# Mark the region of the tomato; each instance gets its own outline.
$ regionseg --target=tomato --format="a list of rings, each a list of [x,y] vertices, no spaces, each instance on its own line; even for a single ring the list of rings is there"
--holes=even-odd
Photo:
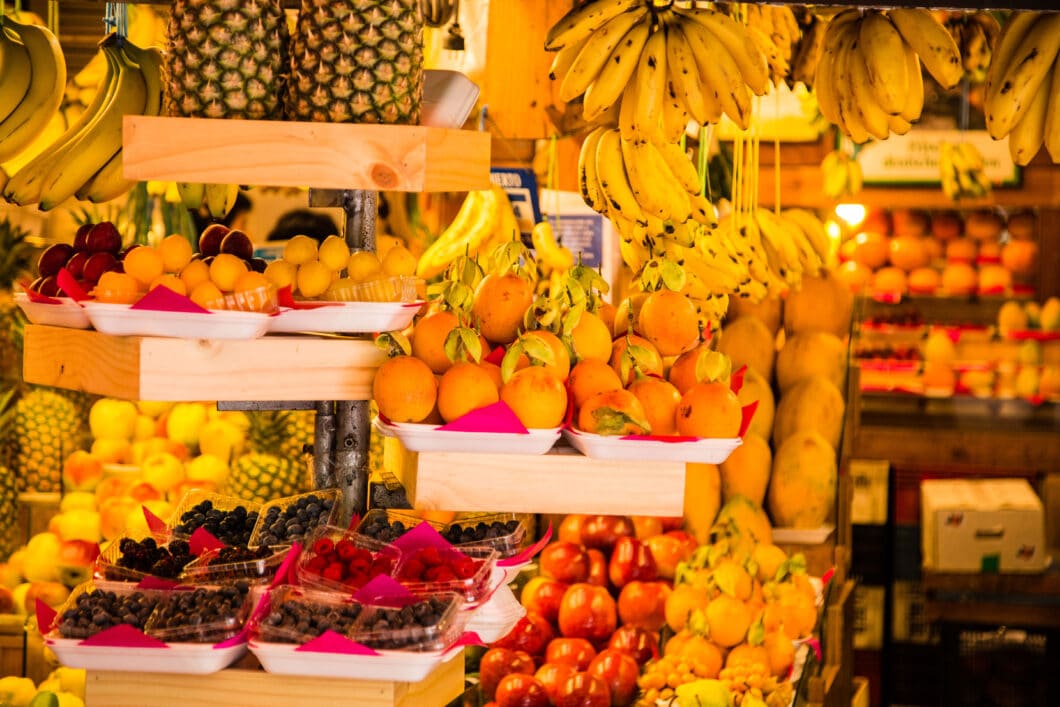
[[[588,578],[590,569],[589,558],[583,546],[571,542],[559,541],[548,544],[542,551],[539,560],[542,575],[568,583],[584,582]]]
[[[505,676],[497,687],[496,694],[497,707],[548,707],[550,701],[543,685],[534,676],[518,673],[514,673]]]
[[[485,699],[493,699],[498,685],[502,678],[511,673],[519,673],[529,675],[534,674],[534,662],[530,655],[523,651],[512,650],[507,648],[494,647],[487,650],[480,660],[480,683],[482,692]]]
[[[637,690],[637,682],[640,672],[637,662],[629,654],[613,649],[607,649],[600,652],[591,662],[587,672],[603,680],[608,686],[610,694],[612,707],[621,707],[632,704],[634,696]]]
[[[569,585],[553,578],[542,576],[537,576],[530,579],[523,588],[520,597],[520,603],[530,612],[536,613],[552,623],[557,622],[560,602]]]
[[[617,612],[615,602],[605,588],[585,583],[579,583],[571,586],[566,592],[560,605],[559,618],[560,631],[563,636],[585,638],[592,642],[603,642],[615,631],[617,623]]]
[[[551,702],[555,704],[558,694],[558,690],[566,681],[571,676],[575,674],[577,670],[569,664],[563,663],[554,663],[546,662],[535,672],[535,677],[543,684]]]
[[[608,573],[608,561],[606,555],[600,550],[594,548],[587,551],[590,563],[590,568],[589,575],[586,581],[591,584],[605,588],[609,586]]]
[[[655,561],[646,545],[642,542],[632,537],[620,537],[616,543],[610,559],[608,570],[608,576],[612,585],[619,589],[632,580],[650,581],[657,578],[657,571]]]
[[[596,657],[596,650],[590,642],[583,638],[572,638],[563,637],[553,639],[548,645],[545,654],[545,661],[549,663],[560,663],[570,665],[577,671],[583,671],[587,669],[592,659]]]
[[[608,648],[627,653],[641,666],[659,655],[659,640],[657,634],[638,626],[622,625],[616,629],[609,641]]]
[[[582,542],[586,547],[598,549],[606,553],[610,552],[620,537],[631,536],[635,535],[635,528],[630,518],[625,516],[595,515],[590,515],[586,519],[581,529]]]
[[[632,520],[635,530],[635,537],[641,540],[645,540],[653,536],[663,534],[663,528],[661,520],[657,517],[653,516],[632,516]]]
[[[667,534],[660,534],[648,538],[644,540],[656,563],[658,576],[667,579],[673,579],[676,572],[677,564],[690,558],[692,551],[687,544],[677,537]]]
[[[617,603],[617,610],[622,624],[641,626],[651,631],[658,631],[666,622],[665,611],[666,601],[671,592],[669,585],[662,581],[646,582],[635,580],[625,585],[620,592]]]
[[[610,707],[611,703],[610,691],[605,681],[584,671],[573,675],[560,687],[555,703],[556,707]]]
[[[532,656],[542,656],[547,645],[554,636],[554,630],[549,622],[539,615],[529,612],[519,620],[515,627],[506,635],[492,645],[496,647],[500,647],[524,651]]]
[[[558,540],[578,544],[582,544],[581,533],[582,526],[588,516],[581,514],[567,514],[563,519],[560,524],[557,535]]]

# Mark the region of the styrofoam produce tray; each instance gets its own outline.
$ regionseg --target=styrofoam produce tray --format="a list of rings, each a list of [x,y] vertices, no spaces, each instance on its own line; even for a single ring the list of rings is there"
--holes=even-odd
[[[246,653],[247,643],[241,643],[222,648],[214,648],[212,644],[170,643],[166,647],[150,648],[83,645],[80,639],[69,639],[48,637],[45,644],[53,651],[64,666],[94,670],[110,670],[194,674],[206,674],[220,671],[240,659]]]
[[[370,333],[400,330],[408,326],[423,303],[419,302],[359,302],[336,302],[310,309],[283,309],[269,321],[268,332],[275,333],[322,332],[357,333]]]
[[[527,434],[498,432],[472,432],[440,430],[438,425],[388,422],[376,418],[374,423],[381,436],[398,437],[407,450],[417,452],[461,452],[515,454],[544,454],[553,446],[560,436],[560,428],[530,429]]]
[[[23,291],[14,295],[15,301],[23,311],[30,322],[34,324],[55,326],[80,329],[88,329],[92,324],[84,308],[70,298],[58,298],[59,304],[32,301]]]
[[[266,671],[276,674],[408,682],[417,682],[423,680],[435,669],[450,660],[457,659],[462,660],[463,646],[455,646],[444,651],[430,652],[396,651],[378,651],[379,655],[361,655],[307,651],[299,651],[297,644],[265,643],[251,640],[249,647]]]
[[[526,614],[526,610],[516,598],[509,586],[503,584],[486,603],[471,611],[471,615],[466,626],[466,630],[475,632],[484,642],[489,643],[500,639],[513,629],[517,622]]]
[[[108,334],[122,336],[153,336],[177,338],[242,340],[256,338],[266,334],[271,316],[265,313],[219,310],[213,310],[208,313],[195,313],[132,309],[130,305],[90,302],[85,302],[84,307],[92,324],[98,331]]]
[[[614,436],[599,435],[564,429],[562,433],[569,444],[586,456],[599,459],[650,461],[680,461],[718,464],[726,460],[733,451],[743,443],[741,438],[704,439],[669,442],[654,440],[632,440]]]

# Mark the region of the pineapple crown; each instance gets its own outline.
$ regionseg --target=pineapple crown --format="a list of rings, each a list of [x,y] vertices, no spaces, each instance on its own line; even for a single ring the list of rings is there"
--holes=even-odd
[[[4,217],[0,222],[0,291],[9,290],[17,279],[30,268],[34,249],[32,245],[25,240],[30,234],[26,231],[12,222],[10,217]]]

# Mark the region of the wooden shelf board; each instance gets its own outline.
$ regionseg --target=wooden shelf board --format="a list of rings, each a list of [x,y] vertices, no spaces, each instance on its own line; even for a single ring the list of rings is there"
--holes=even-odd
[[[220,120],[165,117],[126,116],[124,120],[123,153],[125,175],[128,179],[216,183],[262,184],[280,186],[399,191],[463,191],[489,188],[490,135],[484,132],[417,126],[316,123],[288,121]]]
[[[408,499],[414,508],[428,510],[530,512],[539,513],[576,513],[673,516],[682,515],[686,464],[682,462],[651,462],[602,460],[585,457],[568,447],[558,446],[544,455],[449,453],[420,453],[416,464],[409,464],[403,479]]]
[[[464,688],[464,662],[462,653],[433,671],[424,681],[413,683],[278,675],[256,670],[230,669],[207,675],[194,675],[105,671],[88,671],[85,702],[94,707],[140,707],[148,694],[155,704],[180,704],[189,707],[287,707],[293,704],[314,704],[356,707],[414,707],[418,705],[443,705],[460,695]]]
[[[375,369],[383,362],[384,354],[370,341],[362,339],[335,339],[304,336],[273,336],[247,341],[200,340],[152,337],[116,337],[93,331],[34,325],[26,326],[22,375],[27,382],[128,399],[180,401],[211,400],[369,400]]]

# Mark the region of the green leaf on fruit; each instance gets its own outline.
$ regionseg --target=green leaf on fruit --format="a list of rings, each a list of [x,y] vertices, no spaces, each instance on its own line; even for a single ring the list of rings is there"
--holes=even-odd
[[[409,355],[411,351],[411,345],[408,339],[402,332],[395,331],[380,334],[375,340],[375,345],[379,348],[386,352],[388,357],[393,357],[401,355]]]
[[[761,613],[748,629],[747,637],[747,641],[750,645],[755,646],[761,645],[764,641],[765,633],[764,623],[762,614]]]
[[[482,357],[482,349],[481,340],[477,331],[468,327],[457,327],[449,332],[444,343],[445,352],[450,361],[458,361],[471,360],[478,364]]]
[[[663,286],[671,290],[680,292],[684,287],[686,280],[686,274],[684,268],[677,263],[667,259],[663,261],[659,274]]]
[[[698,382],[726,382],[731,377],[732,367],[731,361],[728,356],[719,352],[709,350],[701,351],[696,361],[695,376]]]
[[[540,365],[551,366],[556,364],[555,355],[551,346],[541,338],[524,334],[519,339],[517,342],[521,347],[523,353],[527,356],[530,361],[531,365]]]
[[[629,434],[628,424],[638,428],[633,434],[648,434],[650,430],[650,425],[647,420],[630,414],[627,412],[608,407],[601,407],[593,410],[592,415],[596,423],[597,433],[603,435],[612,435]]]

